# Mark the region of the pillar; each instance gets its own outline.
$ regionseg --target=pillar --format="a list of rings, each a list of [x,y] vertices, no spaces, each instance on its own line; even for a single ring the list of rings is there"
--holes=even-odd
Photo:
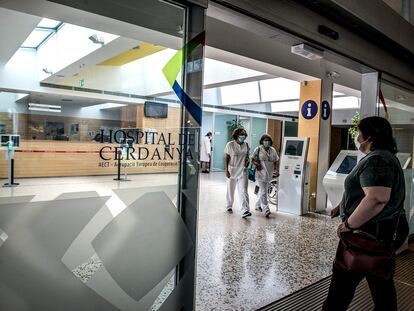
[[[299,137],[310,137],[308,156],[308,162],[310,162],[310,191],[309,207],[311,211],[322,211],[326,209],[326,200],[327,196],[324,188],[322,184],[323,178],[329,167],[330,139],[332,113],[332,83],[328,80],[316,80],[312,81],[306,81],[301,83],[300,92],[300,99],[298,133]]]
[[[361,119],[369,116],[373,116],[377,115],[377,111],[378,109],[377,105],[378,91],[378,72],[374,72],[370,73],[366,73],[361,75],[361,100],[360,113]]]

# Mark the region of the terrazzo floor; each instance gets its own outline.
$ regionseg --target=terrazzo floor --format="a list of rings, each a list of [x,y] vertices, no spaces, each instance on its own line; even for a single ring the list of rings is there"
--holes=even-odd
[[[197,311],[219,310],[224,311],[240,311],[255,310],[308,285],[313,283],[330,274],[333,259],[338,241],[335,233],[338,221],[322,215],[312,214],[300,217],[276,212],[276,206],[271,206],[272,214],[268,220],[263,214],[253,209],[257,198],[253,193],[253,183],[249,183],[250,205],[253,216],[245,220],[241,218],[236,199],[233,215],[225,212],[225,202],[226,188],[223,173],[202,174],[198,231],[197,295],[196,304]]]

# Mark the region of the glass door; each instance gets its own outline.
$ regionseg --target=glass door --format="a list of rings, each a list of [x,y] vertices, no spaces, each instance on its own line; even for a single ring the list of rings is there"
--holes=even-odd
[[[22,7],[15,2],[0,3],[0,16],[10,28],[0,33],[9,43],[9,49],[1,53],[0,70],[0,178],[5,187],[0,188],[0,310],[193,310],[198,188],[198,146],[201,122],[201,96],[204,42],[204,8],[183,1],[177,2],[148,0],[137,3],[105,1],[94,6],[87,1],[59,1],[44,1],[44,5]],[[6,38],[7,31],[15,31],[13,38]]]
[[[237,117],[238,116],[234,115],[215,113],[215,126],[213,140],[213,170],[220,171],[224,171],[225,167],[225,156],[224,152],[226,144],[233,138],[231,137],[234,126],[237,122]]]

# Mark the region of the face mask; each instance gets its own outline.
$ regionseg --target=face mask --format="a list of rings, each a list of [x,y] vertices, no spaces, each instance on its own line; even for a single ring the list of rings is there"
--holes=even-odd
[[[360,148],[362,144],[368,141],[369,140],[366,140],[361,143],[358,141],[359,135],[359,133],[354,139],[354,143],[358,151],[360,151]],[[362,152],[365,156],[365,152],[364,154],[361,150],[361,154]]]
[[[239,136],[238,139],[240,143],[243,143],[245,141],[246,137],[247,136]]]
[[[263,146],[267,148],[269,148],[271,145],[271,141],[266,140],[266,141],[263,142]]]
[[[354,142],[355,145],[357,150],[359,150],[361,145],[359,141],[358,140],[359,135],[357,135],[356,137],[355,135]]]

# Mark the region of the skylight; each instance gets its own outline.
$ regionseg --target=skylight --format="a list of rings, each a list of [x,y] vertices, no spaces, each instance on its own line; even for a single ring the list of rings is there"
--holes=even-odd
[[[52,34],[51,33],[50,31],[38,30],[36,29],[32,31],[32,32],[22,45],[23,48],[33,48],[35,49],[39,47],[41,43],[45,41],[47,37],[48,37]]]
[[[62,23],[62,22],[46,18],[43,18],[39,23],[37,26],[37,27],[44,28],[55,29],[59,27]]]
[[[30,48],[37,49],[41,45],[57,31],[62,24],[62,22],[49,19],[43,18],[32,32],[24,42],[21,47],[24,48]]]

